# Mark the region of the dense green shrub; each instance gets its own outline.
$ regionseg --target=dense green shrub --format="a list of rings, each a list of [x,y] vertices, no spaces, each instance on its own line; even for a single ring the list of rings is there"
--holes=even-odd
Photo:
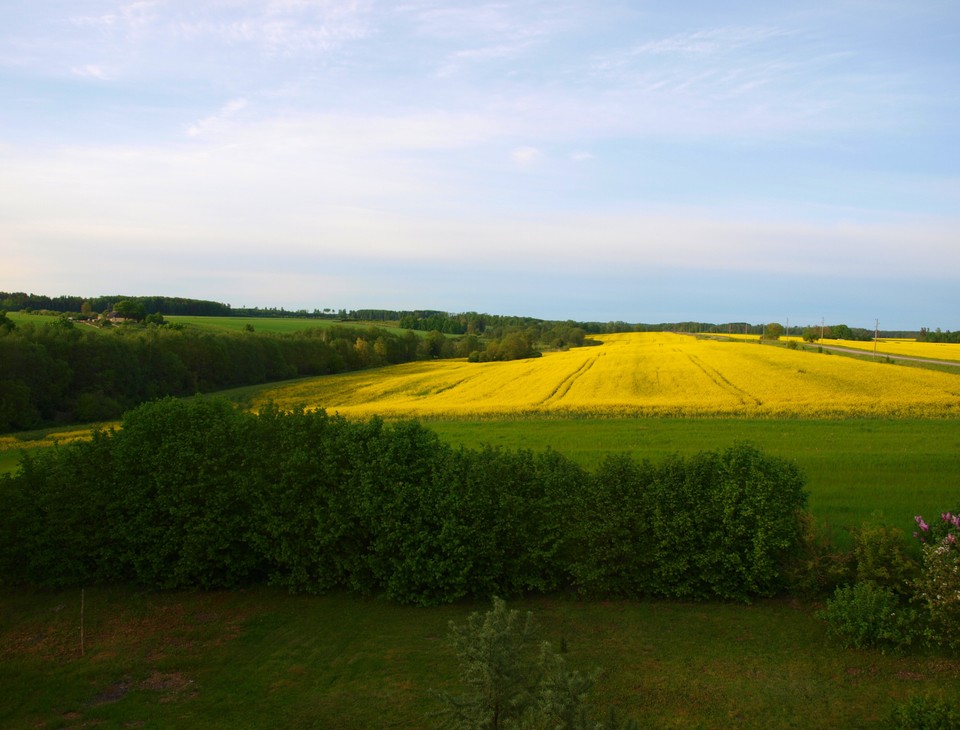
[[[787,590],[793,595],[808,599],[819,599],[832,595],[837,588],[852,581],[854,576],[855,564],[852,551],[839,549],[830,536],[830,531],[827,526],[815,524],[813,517],[808,511],[800,515],[801,531],[797,546],[787,560],[784,570],[784,576]]]
[[[960,730],[960,710],[956,708],[956,703],[952,703],[943,698],[930,695],[916,695],[906,702],[901,704],[894,708],[887,726],[892,730]]]
[[[917,516],[918,531],[917,536],[923,541],[921,570],[915,584],[916,595],[924,609],[928,620],[927,629],[927,638],[932,644],[953,648],[960,648],[960,514],[944,512],[939,522],[928,525],[921,517]]]
[[[819,615],[828,622],[830,634],[839,639],[842,644],[859,649],[877,647],[881,648],[900,647],[911,644],[915,638],[917,616],[916,611],[904,605],[892,589],[868,581],[838,588]]]
[[[577,511],[580,517],[573,526],[579,545],[571,566],[577,586],[582,593],[594,595],[618,595],[637,597],[650,593],[650,577],[656,568],[655,535],[652,528],[654,507],[649,486],[654,480],[655,468],[648,462],[638,463],[626,454],[608,456],[603,460],[588,487],[578,494]]]
[[[705,452],[689,458],[671,457],[659,465],[637,464],[624,455],[606,458],[580,502],[579,526],[575,528],[581,543],[571,567],[581,592],[743,600],[756,595],[770,595],[782,587],[784,565],[801,542],[806,498],[802,473],[791,463],[767,456],[749,444],[740,443],[720,452]]]
[[[854,534],[854,556],[857,582],[870,582],[889,588],[899,595],[908,596],[911,592],[911,584],[917,572],[917,562],[907,555],[907,545],[902,531],[898,528],[892,527],[876,521],[864,523]]]
[[[134,577],[139,583],[166,588],[197,586],[206,588],[235,586],[249,581],[261,573],[261,558],[255,549],[254,492],[258,487],[241,478],[250,447],[256,448],[257,433],[249,427],[249,418],[226,401],[214,399],[177,400],[173,398],[139,407],[126,415],[121,429],[114,435],[115,480],[122,485],[119,496],[122,518],[118,527]]]
[[[363,531],[352,494],[351,468],[356,446],[368,429],[362,424],[352,424],[337,416],[328,416],[324,411],[283,413],[274,407],[267,407],[252,424],[256,431],[256,439],[251,441],[242,479],[249,484],[248,490],[255,495],[255,517],[257,528],[252,537],[266,563],[270,581],[296,592],[322,593],[344,585],[367,593],[373,589],[373,580],[363,580]]]
[[[556,452],[453,449],[417,422],[350,421],[321,412],[281,412],[272,406],[255,415],[238,410],[222,399],[165,399],[142,405],[126,414],[120,429],[26,459],[18,474],[0,477],[0,582],[63,586],[130,580],[152,588],[229,587],[269,580],[295,591],[319,593],[343,587],[363,594],[380,593],[397,602],[426,605],[454,601],[464,597],[547,592],[574,586],[584,592],[745,600],[777,590],[785,557],[799,542],[802,526],[803,480],[795,468],[745,445],[688,459],[674,457],[657,466],[620,457],[608,459],[593,476]]]

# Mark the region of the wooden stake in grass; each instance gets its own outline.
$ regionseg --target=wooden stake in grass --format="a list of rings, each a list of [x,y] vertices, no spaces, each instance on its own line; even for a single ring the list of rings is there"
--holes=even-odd
[[[82,587],[81,592],[80,623],[80,642],[81,656],[85,656],[84,637],[84,615],[85,593],[84,589]]]

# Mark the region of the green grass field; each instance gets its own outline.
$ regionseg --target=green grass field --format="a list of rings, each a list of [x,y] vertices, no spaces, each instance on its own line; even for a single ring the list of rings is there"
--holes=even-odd
[[[857,526],[876,512],[905,531],[912,531],[915,514],[935,515],[960,507],[960,422],[950,420],[847,419],[843,420],[705,419],[558,419],[499,421],[430,421],[426,423],[447,442],[470,446],[487,445],[536,450],[551,448],[592,470],[608,452],[626,452],[639,459],[658,461],[670,453],[692,454],[698,451],[726,448],[739,440],[749,440],[767,452],[795,462],[807,476],[811,511],[820,522],[829,526],[840,543],[846,542],[844,528]]]
[[[462,622],[470,612],[488,607],[475,604],[428,609],[400,607],[346,596],[294,597],[267,589],[221,593],[142,593],[117,588],[85,590],[83,654],[80,642],[81,592],[0,592],[0,725],[7,727],[58,728],[67,727],[226,728],[233,730],[264,727],[357,729],[433,727],[427,714],[439,707],[431,690],[457,690],[456,659],[446,642],[448,621]],[[512,602],[508,606],[534,612],[543,639],[568,646],[567,663],[578,670],[603,669],[603,676],[589,699],[598,712],[612,705],[650,728],[880,728],[894,705],[916,694],[960,696],[960,660],[915,652],[901,656],[833,647],[811,607],[771,600],[749,606],[625,601],[587,602],[557,596]]]
[[[366,322],[350,320],[346,321],[326,319],[295,318],[245,317],[221,317],[177,316],[165,316],[165,320],[172,324],[177,323],[212,331],[244,331],[248,324],[257,332],[270,333],[289,333],[301,331],[306,329],[325,328],[336,326],[397,328],[398,323],[390,321],[374,322]]]
[[[55,322],[60,317],[53,315],[37,315],[11,311],[7,313],[8,318],[19,326],[23,324],[33,323],[37,325],[41,325],[47,323]]]
[[[176,323],[209,331],[244,331],[247,325],[253,326],[256,332],[271,333],[288,333],[317,328],[328,328],[333,326],[398,328],[398,321],[380,321],[372,322],[352,320],[343,321],[330,319],[263,317],[221,317],[165,315],[165,320],[172,324]],[[26,314],[19,312],[8,312],[8,317],[18,325],[31,323],[40,325],[57,321],[59,317],[55,315],[44,315]],[[420,336],[426,336],[426,332],[415,331]]]

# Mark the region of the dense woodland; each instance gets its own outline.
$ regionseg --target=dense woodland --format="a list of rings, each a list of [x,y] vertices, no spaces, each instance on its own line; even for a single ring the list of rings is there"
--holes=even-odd
[[[4,370],[0,386],[0,431],[23,430],[58,422],[84,422],[111,419],[142,402],[169,395],[181,396],[304,376],[320,375],[441,356],[449,345],[442,335],[424,338],[409,332],[377,328],[336,326],[305,330],[294,334],[240,333],[215,333],[156,325],[116,326],[105,332],[62,318],[50,324],[15,326],[0,313],[0,361]]]

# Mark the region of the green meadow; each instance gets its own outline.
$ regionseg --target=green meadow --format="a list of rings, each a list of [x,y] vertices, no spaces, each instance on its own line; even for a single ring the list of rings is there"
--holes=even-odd
[[[369,321],[327,319],[317,318],[205,316],[165,315],[164,320],[172,324],[179,324],[207,331],[222,332],[232,332],[245,331],[248,326],[253,327],[256,332],[281,334],[299,332],[307,329],[326,328],[337,326],[398,328],[398,321]],[[7,315],[16,325],[29,324],[41,325],[55,322],[59,319],[59,315],[28,314],[20,312],[8,312]],[[428,334],[424,332],[416,332],[418,336]]]
[[[19,326],[23,324],[27,324],[32,323],[38,325],[55,322],[59,319],[59,315],[50,315],[28,314],[20,312],[7,312],[7,317]]]
[[[344,321],[331,319],[309,318],[232,317],[186,316],[165,316],[165,320],[172,324],[179,324],[211,331],[243,331],[252,326],[256,332],[281,334],[299,332],[307,329],[328,328],[336,326],[366,327],[371,326],[397,328],[397,322],[367,322],[352,320]]]
[[[811,513],[844,545],[847,529],[877,515],[908,532],[912,531],[914,514],[937,516],[944,510],[960,508],[960,423],[954,420],[849,419],[842,420],[704,419],[613,419],[527,421],[430,421],[426,423],[446,441],[471,446],[485,445],[535,450],[554,449],[588,468],[594,468],[607,453],[628,452],[636,458],[657,461],[672,453],[688,454],[724,448],[737,441],[750,441],[768,453],[793,461],[807,474]]]
[[[429,609],[402,607],[346,596],[294,597],[269,589],[214,593],[144,593],[122,588],[84,590],[81,645],[81,592],[0,592],[0,723],[3,727],[290,728],[434,728],[428,715],[439,707],[434,690],[457,691],[457,664],[446,639],[450,620],[461,624],[469,613],[489,606],[469,603]],[[960,659],[917,652],[897,654],[841,649],[830,641],[810,606],[769,599],[749,606],[632,601],[589,602],[558,596],[516,601],[508,606],[533,612],[543,639],[565,648],[568,666],[585,671],[600,667],[602,675],[589,699],[599,718],[611,705],[648,728],[881,728],[895,705],[917,695],[960,696]]]

